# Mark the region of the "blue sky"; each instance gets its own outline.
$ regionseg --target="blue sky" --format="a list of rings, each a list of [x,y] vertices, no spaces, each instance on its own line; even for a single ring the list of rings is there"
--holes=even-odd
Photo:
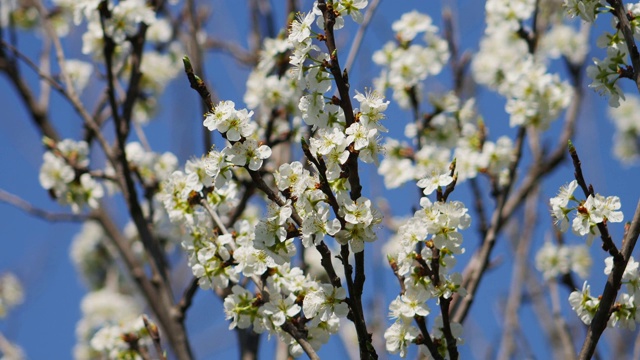
[[[68,252],[71,240],[79,228],[77,224],[51,223],[33,217],[7,204],[0,203],[0,272],[13,271],[19,276],[26,288],[26,301],[6,319],[0,321],[0,332],[23,347],[31,359],[68,358],[75,343],[75,326],[80,316],[79,303],[85,291],[70,262]],[[54,203],[39,185],[38,174],[43,151],[39,137],[23,106],[5,77],[0,77],[0,107],[4,113],[0,122],[0,163],[4,170],[0,176],[0,188],[17,195],[39,208],[54,212],[70,212]],[[586,89],[586,97],[574,142],[583,160],[585,175],[600,194],[621,196],[625,219],[630,219],[640,193],[640,187],[634,185],[640,174],[637,167],[626,168],[611,158],[612,125],[606,117],[606,100]],[[186,80],[180,76],[168,88],[161,102],[164,112],[147,129],[150,142],[155,151],[174,151],[182,163],[191,156],[201,154],[201,118],[196,94],[189,89]],[[468,346],[461,346],[462,358],[486,358],[481,351],[470,352],[470,346],[487,350],[499,340],[504,297],[508,291],[512,251],[503,237],[494,252],[494,258],[501,260],[497,269],[489,272],[483,282],[466,329],[465,337]],[[235,336],[227,330],[220,299],[201,290],[188,317],[188,326],[199,359],[236,358]],[[401,2],[383,1],[367,34],[360,54],[350,75],[353,90],[371,86],[370,79],[380,71],[370,60],[371,53],[393,37],[389,25],[403,13],[415,9],[429,14],[440,24],[440,3],[411,0]],[[207,57],[207,76],[221,98],[241,103],[248,69],[236,67],[228,56],[211,52]],[[218,1],[212,1],[212,19],[209,25],[214,34],[246,43],[245,36],[246,15],[245,2]],[[461,49],[477,50],[477,41],[483,30],[483,4],[469,0],[456,2]],[[397,215],[410,214],[412,204],[417,204],[415,188],[409,187],[382,193],[382,182],[372,167],[365,166],[363,178],[373,194],[384,193]],[[490,127],[493,140],[503,133],[514,134],[508,127],[508,115],[503,111],[504,101],[488,90],[480,88],[478,92],[480,110]],[[396,296],[398,289],[395,279],[383,264],[372,272],[365,287],[368,302],[384,297],[384,308]],[[521,315],[521,327],[536,358],[548,357],[541,333],[530,307],[524,306]],[[77,137],[81,130],[79,118],[54,94],[52,117],[64,136]],[[546,189],[541,201],[553,195],[559,185],[572,180],[573,168],[566,162],[545,181]],[[595,263],[592,271],[593,291],[600,291],[604,282],[602,261],[604,255],[596,244],[592,248]],[[403,127],[410,115],[396,110],[387,113],[392,137],[401,137]],[[333,341],[319,353],[323,357],[344,355],[345,349],[339,341]],[[21,34],[21,43],[31,57],[36,54],[37,36]],[[549,221],[542,205],[540,220],[544,228],[538,232],[532,248],[537,249],[541,246]],[[446,73],[427,85],[427,89],[447,90],[451,80]],[[467,254],[458,261],[463,264],[475,247],[477,240],[471,228],[466,239]],[[274,343],[263,338],[262,354],[264,358],[272,358]],[[338,42],[346,46],[355,32],[351,28],[339,33]],[[453,198],[469,203],[467,189],[454,192]],[[111,209],[124,225],[121,203],[116,202]],[[278,24],[284,23],[282,9],[276,6]],[[607,29],[608,19],[595,28],[595,32]],[[578,319],[568,311],[567,321],[575,325]],[[616,227],[612,232],[615,238],[620,238],[623,229]],[[68,40],[69,46],[81,36],[75,32]],[[31,81],[35,79],[27,68],[22,68]],[[387,312],[383,307],[378,315],[384,320]],[[79,55],[79,49],[70,47],[72,55]],[[579,239],[569,236],[568,241],[575,244]],[[385,260],[376,254],[373,263]],[[381,240],[372,247],[378,249],[383,245]],[[561,299],[565,300],[569,293],[563,290]],[[555,140],[554,129],[547,136]],[[87,96],[97,95],[96,89]]]

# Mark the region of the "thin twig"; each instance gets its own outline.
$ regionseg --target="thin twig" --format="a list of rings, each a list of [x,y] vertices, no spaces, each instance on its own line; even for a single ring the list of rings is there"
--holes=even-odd
[[[198,40],[198,33],[200,35],[201,25],[195,3],[195,0],[187,0],[186,3],[188,18],[190,26],[189,37],[189,45],[187,49],[189,52],[190,56],[193,60],[193,64],[196,73],[200,74],[200,76],[205,77],[204,68],[204,56],[201,45]],[[202,127],[202,131],[204,152],[206,153],[211,150],[212,144],[211,132],[206,127]],[[201,101],[201,112],[204,114],[213,110],[208,103]]]
[[[193,298],[199,288],[198,282],[198,278],[194,276],[190,281],[188,287],[185,289],[181,298],[176,305],[177,317],[183,321],[186,317],[186,312],[190,307],[192,303]]]
[[[143,315],[142,319],[147,330],[151,338],[155,348],[157,356],[161,360],[166,360],[165,351],[162,349],[160,335],[157,326],[149,321],[145,315]]]
[[[21,60],[39,76],[43,80],[66,97],[66,92],[63,86],[59,82],[49,75],[42,71],[43,64],[39,65],[34,63],[30,58],[14,47],[10,44],[0,39],[0,46],[5,47],[10,50],[15,54],[17,58]],[[47,106],[42,106],[45,108]]]
[[[43,25],[48,35],[51,39],[53,43],[57,61],[60,69],[60,73],[66,88],[67,97],[71,102],[74,109],[80,116],[86,125],[93,131],[105,155],[114,166],[115,162],[108,142],[102,135],[98,126],[94,120],[90,115],[80,100],[75,88],[72,80],[66,70],[66,60],[61,42],[58,36],[50,22],[48,14],[46,9],[40,0],[37,5],[41,17],[44,21]]]
[[[513,357],[515,350],[515,344],[514,335],[519,323],[518,313],[521,305],[524,282],[528,269],[527,258],[529,254],[537,218],[538,189],[536,188],[528,195],[526,203],[524,221],[524,227],[521,232],[518,232],[518,239],[513,241],[517,244],[515,251],[511,283],[505,311],[505,316],[501,341],[498,353],[499,359],[509,359]]]
[[[466,317],[471,305],[474,301],[474,297],[484,273],[489,265],[490,255],[495,244],[500,231],[507,219],[501,215],[510,191],[512,185],[515,180],[515,171],[521,159],[523,145],[526,132],[526,128],[520,127],[516,138],[514,158],[509,168],[509,183],[502,189],[498,195],[497,204],[491,218],[490,226],[484,239],[481,247],[468,264],[464,271],[465,277],[463,280],[463,286],[468,292],[467,296],[458,299],[453,308],[454,312],[453,321],[462,323]]]
[[[22,210],[29,214],[47,221],[56,222],[83,222],[91,218],[91,215],[83,214],[53,213],[36,207],[25,200],[0,188],[0,202],[4,202]]]
[[[361,46],[365,33],[372,19],[375,12],[381,1],[382,0],[372,0],[368,5],[362,21],[354,38],[351,44],[347,58],[344,67],[345,71],[350,71]]]

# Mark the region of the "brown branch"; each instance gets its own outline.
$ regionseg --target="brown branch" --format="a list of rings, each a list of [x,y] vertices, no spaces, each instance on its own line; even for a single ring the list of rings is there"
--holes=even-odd
[[[459,98],[462,94],[464,81],[464,75],[467,65],[472,58],[468,52],[463,53],[462,56],[458,57],[458,45],[455,36],[455,32],[453,16],[450,8],[447,7],[443,9],[442,14],[444,26],[444,34],[451,54],[449,62],[450,63],[453,81],[453,88],[455,93]]]
[[[0,46],[0,69],[9,79],[15,88],[18,94],[24,103],[27,110],[36,126],[45,136],[57,141],[61,139],[55,128],[51,123],[48,114],[48,109],[40,104],[29,87],[21,76],[17,64],[13,61],[9,60],[4,50],[4,41],[2,46]]]
[[[443,360],[443,357],[439,353],[437,347],[431,338],[428,331],[424,317],[415,315],[414,318],[415,321],[418,325],[418,327],[421,332],[422,336],[422,340],[424,344],[428,349],[432,357],[437,360]]]
[[[304,335],[292,324],[289,322],[285,322],[281,327],[284,331],[291,335],[301,346],[304,351],[310,359],[315,360],[320,360],[320,358],[315,351],[311,345],[306,339]]]
[[[51,39],[53,43],[56,57],[60,70],[61,77],[66,88],[68,98],[76,112],[80,115],[86,126],[96,133],[95,135],[105,155],[113,165],[114,164],[113,155],[107,141],[102,135],[98,126],[94,120],[90,115],[80,100],[78,95],[74,87],[73,83],[66,70],[66,60],[61,42],[55,30],[49,21],[49,17],[46,9],[40,0],[36,5],[41,17],[44,21],[43,25],[47,34]]]
[[[42,66],[34,63],[31,59],[16,48],[12,45],[8,43],[3,40],[0,40],[0,47],[4,47],[8,49],[19,59],[23,62],[43,80],[66,97],[66,92],[63,86],[51,76],[45,73],[41,70]],[[0,52],[3,56],[1,57],[4,58],[4,52]],[[14,70],[18,70],[16,66]],[[2,60],[6,61],[5,59]],[[42,107],[46,108],[45,106]]]
[[[188,56],[183,56],[183,63],[188,80],[191,88],[197,91],[200,96],[207,106],[207,107],[211,113],[214,109],[214,104],[212,98],[212,96],[203,80],[195,74],[194,69]]]

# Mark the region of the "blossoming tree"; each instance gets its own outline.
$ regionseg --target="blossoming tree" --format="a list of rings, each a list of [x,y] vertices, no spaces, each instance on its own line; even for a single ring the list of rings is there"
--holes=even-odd
[[[624,83],[640,85],[640,58],[635,41],[640,38],[640,5],[600,0],[486,0],[484,31],[470,51],[460,52],[465,38],[457,29],[456,14],[446,5],[437,11],[427,2],[405,9],[391,22],[391,35],[369,57],[356,57],[382,6],[377,0],[291,1],[273,7],[269,1],[247,0],[251,20],[248,46],[216,36],[206,2],[142,0],[22,1],[0,1],[0,69],[21,100],[44,145],[39,180],[43,189],[70,214],[50,214],[2,190],[0,199],[51,221],[81,221],[83,227],[71,245],[72,260],[90,291],[81,302],[82,318],[77,325],[76,358],[191,359],[197,354],[185,321],[198,291],[215,294],[224,304],[216,309],[237,336],[241,358],[256,358],[262,333],[278,340],[277,358],[304,356],[317,359],[331,338],[341,338],[352,358],[377,359],[382,353],[454,359],[473,353],[473,332],[466,329],[470,316],[486,311],[477,300],[489,269],[503,272],[508,279],[498,357],[508,359],[527,350],[519,313],[526,293],[530,297],[550,346],[548,356],[591,359],[607,326],[633,329],[640,318],[640,264],[631,256],[640,230],[640,209],[625,224],[619,196],[599,194],[584,174],[579,152],[573,144],[584,104],[583,75],[589,75],[589,86],[607,98],[615,126],[614,155],[629,164],[638,158],[639,100]],[[161,102],[170,83],[201,104],[195,119],[201,129],[203,150],[182,163],[174,153],[153,148],[145,127],[167,110]],[[210,50],[222,50],[250,69],[240,103],[214,82],[221,69],[207,67]],[[75,138],[61,136],[57,103],[64,103],[81,122],[82,134]],[[22,294],[12,274],[0,286],[0,315],[21,301]],[[597,46],[606,49],[604,59],[587,57],[591,23],[603,18],[614,26],[598,35]],[[592,254],[608,256],[599,266],[608,278],[605,286],[578,285],[575,277],[588,278]],[[501,242],[513,247],[512,259],[500,265],[494,251]],[[502,100],[487,100],[489,107],[505,103],[500,115],[482,116],[487,92]],[[559,191],[543,186],[551,173],[565,180]],[[23,356],[4,336],[0,348],[6,356]],[[385,193],[364,176],[372,171],[384,179]],[[371,283],[379,269],[395,284]],[[121,227],[113,208],[126,212],[127,224]],[[536,236],[547,237],[540,249],[532,248]],[[405,189],[402,202],[392,198],[399,186]],[[31,55],[35,42],[41,47],[38,60]],[[571,160],[573,170],[559,169],[564,160]],[[609,347],[602,351],[623,353],[630,349]],[[177,117],[190,117],[183,107],[177,107]],[[286,18],[277,31],[276,14]],[[569,296],[560,298],[559,284]]]

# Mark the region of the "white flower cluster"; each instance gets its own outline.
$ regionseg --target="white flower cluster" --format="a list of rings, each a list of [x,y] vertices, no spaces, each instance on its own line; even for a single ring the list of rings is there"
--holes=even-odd
[[[558,75],[549,73],[542,59],[537,59],[530,53],[526,42],[518,33],[523,21],[530,18],[535,8],[535,1],[527,0],[517,1],[493,0],[487,2],[486,8],[488,25],[484,37],[481,41],[479,51],[472,64],[473,75],[477,82],[495,89],[508,100],[504,109],[510,114],[510,126],[532,125],[542,130],[546,130],[551,122],[568,106],[573,93],[569,84],[560,80]]]
[[[576,273],[583,279],[589,275],[589,271],[592,264],[592,260],[587,246],[583,244],[577,245],[557,245],[547,240],[537,253],[535,257],[535,264],[537,269],[542,272],[545,279],[549,279],[566,274],[568,274],[572,271]]]
[[[104,27],[107,35],[113,40],[116,45],[120,45],[124,44],[127,38],[135,35],[140,24],[153,25],[156,21],[156,15],[152,8],[143,0],[128,0],[115,3],[109,1],[107,2],[109,17],[105,19]],[[98,7],[102,1],[98,0],[85,0],[79,1],[55,0],[54,3],[59,6],[62,11],[72,14],[74,23],[79,26],[83,19],[87,21],[87,31],[83,36],[83,53],[99,56],[103,47],[103,32]]]
[[[71,206],[73,212],[78,214],[86,204],[92,208],[97,208],[99,199],[104,196],[104,188],[88,172],[89,161],[88,154],[88,144],[82,140],[77,142],[69,139],[65,139],[52,146],[50,150],[45,152],[43,156],[43,163],[40,169],[39,179],[42,187],[50,192],[53,197],[57,199],[59,203]]]
[[[422,209],[418,210],[411,219],[399,227],[397,235],[392,240],[395,248],[389,256],[392,266],[399,276],[406,277],[404,281],[404,292],[390,304],[390,317],[396,321],[385,333],[387,351],[405,356],[407,346],[419,335],[419,330],[411,324],[415,316],[423,317],[429,315],[430,310],[426,303],[429,299],[449,299],[455,292],[465,297],[466,291],[461,286],[462,276],[458,273],[450,273],[455,263],[455,256],[464,252],[462,245],[463,236],[459,231],[469,227],[471,219],[462,203],[457,201],[439,202],[432,203],[427,197],[422,197],[420,204]],[[443,333],[438,331],[437,320],[431,333],[436,343],[446,344]],[[451,323],[452,331],[459,344],[462,343],[461,335],[462,329],[461,324]],[[446,354],[446,346],[442,346],[441,353]]]
[[[70,78],[72,82],[77,93],[81,93],[88,84],[91,76],[93,72],[93,66],[91,63],[75,59],[67,59],[65,62],[65,70],[67,74]]]
[[[329,208],[321,191],[314,188],[318,180],[298,162],[281,165],[274,176],[284,207],[270,201],[266,216],[260,219],[239,219],[230,233],[220,234],[212,231],[216,227],[208,211],[219,213],[222,219],[228,219],[228,215],[237,204],[237,185],[232,179],[232,171],[238,171],[244,166],[250,171],[257,171],[270,154],[270,149],[265,145],[258,146],[256,139],[244,137],[254,133],[243,133],[242,129],[254,127],[246,110],[235,111],[231,102],[221,102],[205,120],[206,124],[224,133],[237,132],[230,137],[239,139],[220,152],[213,150],[203,159],[188,161],[185,173],[176,170],[163,184],[161,197],[172,221],[187,222],[191,237],[182,244],[187,253],[190,267],[203,289],[232,287],[234,293],[225,299],[225,309],[228,318],[233,320],[231,326],[245,328],[252,324],[255,331],[261,332],[266,330],[279,336],[292,346],[292,351],[300,354],[302,350],[295,340],[280,328],[285,320],[301,314],[301,306],[295,300],[307,291],[318,289],[321,285],[305,277],[299,268],[289,268],[289,260],[297,252],[292,239],[300,233],[288,234],[293,225],[291,218],[294,209],[305,219],[300,231],[304,247],[311,247],[320,243],[326,233],[334,234],[341,228],[337,219],[329,220]],[[336,310],[336,314],[323,316],[306,324],[310,335],[308,339],[318,349],[338,329],[339,319],[347,314]],[[267,278],[268,303],[258,304],[253,294],[239,285],[241,276],[248,278],[263,275],[269,269],[276,273]],[[324,306],[324,301],[304,312],[307,319],[315,318],[315,314],[311,309]],[[343,310],[343,297],[334,305]],[[313,304],[311,299],[304,304]]]
[[[234,165],[228,161],[226,154],[212,149],[204,158],[188,160],[184,172],[179,170],[173,172],[161,185],[161,190],[158,194],[158,199],[163,202],[164,206],[168,213],[171,221],[183,221],[195,226],[202,217],[194,217],[199,210],[201,214],[205,210],[197,206],[200,199],[206,200],[210,206],[224,214],[234,206],[236,200],[237,187],[236,183],[230,181],[232,176],[231,169]]]
[[[346,292],[344,288],[336,288],[331,285],[316,282],[305,276],[300,268],[291,268],[287,264],[280,266],[272,266],[273,275],[268,277],[267,286],[268,300],[259,298],[249,291],[238,285],[233,285],[232,294],[225,298],[224,309],[227,319],[231,321],[229,329],[237,327],[243,330],[253,325],[253,330],[259,333],[267,331],[271,334],[276,334],[284,342],[289,345],[292,355],[299,356],[303,354],[303,350],[294,338],[280,328],[286,321],[303,315],[306,320],[307,340],[314,349],[318,349],[329,340],[330,336],[338,332],[340,319],[346,317],[348,308],[345,302]],[[300,298],[304,298],[302,306],[298,303]]]
[[[107,249],[108,243],[106,234],[100,224],[94,221],[85,221],[80,231],[73,239],[70,248],[70,257],[76,269],[89,288],[93,289],[103,287],[108,267],[113,263],[113,259],[109,255]]]
[[[0,318],[5,318],[10,310],[23,302],[24,298],[24,292],[21,284],[17,276],[12,273],[5,273],[0,276]]]
[[[475,102],[473,98],[462,103],[454,93],[450,92],[441,97],[431,97],[430,101],[435,110],[424,129],[418,134],[415,123],[408,124],[404,133],[409,137],[420,137],[422,145],[414,154],[409,145],[387,138],[386,147],[386,156],[381,162],[378,173],[383,174],[386,188],[396,188],[411,180],[418,180],[427,191],[427,184],[431,180],[431,188],[435,190],[433,181],[437,180],[439,176],[449,173],[450,162],[455,158],[458,183],[474,177],[483,172],[504,184],[508,179],[508,167],[513,160],[514,148],[510,138],[502,136],[495,142],[484,139],[485,125],[479,120],[476,125]]]
[[[257,122],[262,125],[258,129],[260,138],[264,136],[262,132],[266,129],[266,124],[271,123],[271,137],[283,136],[290,132],[297,133],[296,129],[291,129],[287,116],[294,117],[292,122],[297,128],[301,121],[298,109],[298,101],[302,94],[302,88],[296,73],[286,70],[288,61],[288,54],[293,48],[291,43],[285,38],[278,38],[274,39],[268,38],[264,40],[259,62],[247,79],[244,101],[249,109],[255,109],[258,114]]]
[[[141,344],[149,344],[149,338],[145,339],[141,331],[144,326],[139,315],[142,308],[134,297],[117,292],[108,288],[106,288],[88,293],[82,300],[81,307],[82,317],[76,326],[77,343],[74,349],[74,358],[81,360],[98,358],[105,356],[110,359],[116,359],[128,355],[137,360],[136,353],[132,352],[129,346],[124,340],[122,335],[131,332],[139,333]]]
[[[597,45],[601,48],[606,48],[606,57],[602,59],[593,58],[594,64],[587,67],[587,75],[593,80],[589,87],[594,88],[598,93],[609,96],[609,104],[612,108],[620,106],[620,99],[626,99],[617,81],[623,76],[629,77],[630,66],[629,61],[629,51],[616,17],[612,17],[611,26],[615,29],[614,33],[603,32],[597,41]],[[636,40],[640,40],[640,4],[627,4],[627,17],[629,20],[632,31]],[[591,1],[587,2],[593,6],[603,6],[600,1]],[[587,11],[587,17],[591,16],[591,12]]]
[[[131,142],[126,145],[125,150],[131,169],[139,175],[145,185],[150,186],[161,182],[167,179],[173,171],[175,171],[178,165],[178,161],[175,155],[171,152],[167,152],[160,154],[146,150],[139,142]]]
[[[151,345],[151,340],[148,335],[148,331],[144,324],[142,316],[138,316],[137,318],[114,325],[106,325],[98,330],[92,338],[90,342],[91,350],[98,354],[106,354],[109,359],[129,359],[140,360],[144,359],[139,355],[139,348],[143,347],[147,347]]]
[[[626,164],[631,164],[637,161],[640,157],[640,144],[639,140],[640,132],[640,121],[636,115],[640,112],[640,99],[636,96],[629,96],[627,99],[621,102],[619,108],[610,108],[608,111],[609,117],[612,119],[615,126],[615,131],[613,143],[613,153],[617,158]]]
[[[522,23],[530,18],[536,7],[536,0],[517,0],[513,1],[507,0],[488,0],[485,7],[487,15],[486,14],[487,30],[488,33],[504,31],[511,32],[517,32]]]
[[[625,286],[626,291],[621,291],[616,302],[612,308],[613,310],[607,324],[608,327],[617,327],[624,328],[634,331],[636,327],[636,322],[640,322],[640,264],[631,256],[628,262],[622,277],[622,282]],[[593,319],[596,312],[600,304],[600,297],[595,297],[590,294],[590,287],[585,280],[582,290],[572,292],[569,297],[569,301],[573,309],[584,323],[589,325]],[[605,259],[605,267],[604,272],[607,276],[612,272],[614,264],[613,257],[609,257]]]
[[[587,22],[594,22],[599,12],[606,12],[608,9],[608,3],[604,0],[564,0],[564,6],[568,15],[572,17],[579,16],[583,20]]]
[[[584,31],[579,32],[572,26],[560,23],[554,25],[549,31],[544,34],[540,41],[540,49],[551,59],[556,59],[562,56],[566,58],[571,64],[578,65],[584,60],[589,50],[589,43],[587,38],[588,32]]]
[[[438,28],[432,24],[432,19],[427,15],[414,11],[403,14],[401,18],[393,23],[392,27],[399,42],[389,42],[373,54],[373,61],[384,68],[380,76],[374,80],[377,90],[383,93],[388,88],[393,89],[393,98],[402,108],[410,108],[411,102],[409,90],[420,95],[423,82],[428,76],[438,75],[450,57],[447,42],[437,34]],[[413,42],[417,35],[423,33],[424,45]]]
[[[600,235],[597,225],[604,222],[610,223],[623,222],[623,213],[619,210],[621,206],[619,197],[615,196],[604,197],[598,194],[588,196],[586,200],[577,199],[573,194],[578,186],[577,180],[573,180],[572,182],[561,187],[557,196],[550,199],[551,212],[556,224],[561,232],[565,232],[569,226],[569,215],[575,211],[574,217],[571,224],[573,232],[579,236],[583,236],[587,235],[587,245],[591,244],[595,236]],[[576,205],[574,207],[569,203],[570,201]]]

